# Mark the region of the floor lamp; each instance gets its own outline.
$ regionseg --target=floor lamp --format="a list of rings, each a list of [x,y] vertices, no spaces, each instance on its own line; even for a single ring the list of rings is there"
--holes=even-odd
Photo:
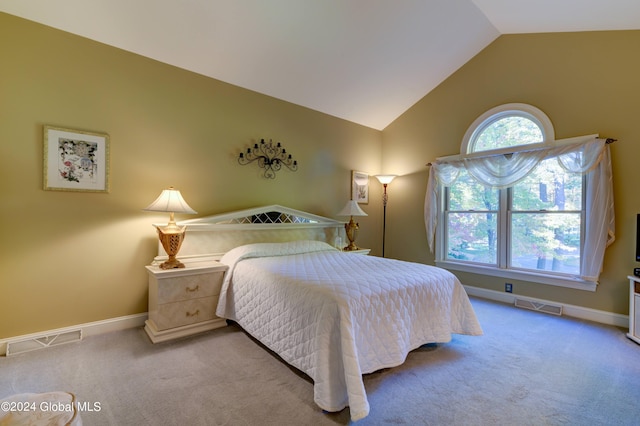
[[[387,189],[388,184],[390,184],[397,175],[375,175],[375,176],[383,186],[384,190],[383,197],[383,230],[382,253],[382,257],[385,257],[385,250],[386,228],[386,209],[388,200]]]

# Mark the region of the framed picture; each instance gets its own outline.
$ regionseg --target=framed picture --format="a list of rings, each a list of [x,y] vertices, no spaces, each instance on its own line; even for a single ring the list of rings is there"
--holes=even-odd
[[[60,128],[44,125],[44,190],[63,191],[109,192],[109,136],[105,134]]]
[[[353,201],[354,200],[361,204],[367,204],[369,200],[369,176],[367,173],[356,171],[352,171],[352,191],[351,196]]]

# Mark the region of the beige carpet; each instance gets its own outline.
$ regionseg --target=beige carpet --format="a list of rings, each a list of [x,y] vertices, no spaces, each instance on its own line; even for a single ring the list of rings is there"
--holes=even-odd
[[[424,346],[410,354],[404,365],[365,376],[365,383],[371,407],[370,415],[355,425],[640,425],[640,346],[625,338],[625,330],[577,320],[528,311],[501,304],[473,298],[472,302],[485,332],[484,337],[456,336],[450,343]],[[332,414],[323,413],[313,402],[313,388],[310,380],[285,364],[250,338],[235,325],[175,342],[153,345],[140,328],[90,337],[81,342],[0,359],[0,399],[16,393],[64,390],[74,392],[80,402],[99,403],[100,411],[81,413],[85,425],[336,425],[350,423],[348,409]]]

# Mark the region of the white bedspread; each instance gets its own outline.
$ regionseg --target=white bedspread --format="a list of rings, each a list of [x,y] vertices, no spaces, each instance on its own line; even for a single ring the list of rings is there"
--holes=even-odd
[[[451,341],[451,333],[481,335],[482,331],[465,291],[455,276],[445,270],[427,265],[341,252],[324,243],[312,241],[300,241],[292,243],[253,244],[232,249],[221,260],[230,266],[223,285],[217,312],[218,316],[234,320],[249,333],[292,365],[309,375],[314,380],[314,401],[323,409],[334,413],[349,405],[353,421],[365,417],[370,410],[361,374],[402,364],[410,351],[426,343]]]

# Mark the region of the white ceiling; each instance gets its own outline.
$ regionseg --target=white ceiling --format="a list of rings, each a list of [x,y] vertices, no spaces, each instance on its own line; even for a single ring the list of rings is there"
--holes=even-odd
[[[640,29],[640,0],[181,0],[0,0],[0,11],[25,18],[211,77],[376,129],[383,129],[501,34],[514,33]]]

